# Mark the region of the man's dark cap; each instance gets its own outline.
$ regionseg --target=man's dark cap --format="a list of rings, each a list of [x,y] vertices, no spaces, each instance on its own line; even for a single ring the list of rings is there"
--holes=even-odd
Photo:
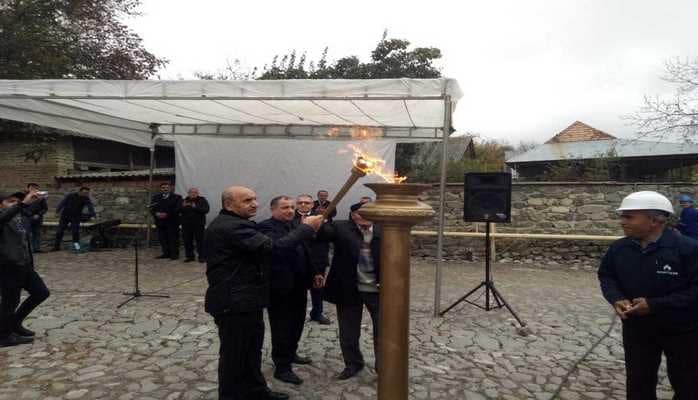
[[[351,212],[354,212],[360,209],[363,205],[362,203],[356,203],[350,206],[350,208]]]
[[[24,199],[25,195],[25,193],[18,191],[19,192],[1,193],[0,194],[0,201],[3,201],[9,198],[14,197],[21,201],[22,200]]]

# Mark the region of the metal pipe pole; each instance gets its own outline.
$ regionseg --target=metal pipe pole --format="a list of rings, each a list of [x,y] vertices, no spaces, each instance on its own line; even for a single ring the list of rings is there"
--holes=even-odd
[[[437,261],[435,275],[434,317],[438,317],[440,309],[442,275],[444,228],[445,202],[446,174],[447,174],[448,156],[447,152],[448,146],[448,141],[451,129],[452,105],[450,96],[446,96],[444,100],[444,119],[442,141],[442,151],[441,168],[440,187],[437,246]]]
[[[148,209],[151,202],[152,196],[152,189],[154,171],[155,163],[155,144],[157,140],[157,136],[159,133],[159,124],[153,123],[150,125],[152,142],[150,148],[150,160],[148,181],[147,194],[146,205],[146,209]],[[145,223],[146,227],[146,248],[150,248],[151,238],[151,223],[149,213],[145,213],[146,217]]]

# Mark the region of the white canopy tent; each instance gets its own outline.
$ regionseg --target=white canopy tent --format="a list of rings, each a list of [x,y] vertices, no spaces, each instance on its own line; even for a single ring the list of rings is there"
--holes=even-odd
[[[444,148],[442,163],[436,277],[435,315],[440,308],[441,264],[442,256],[447,135],[442,134],[451,131],[451,116],[453,108],[462,94],[455,79],[436,79],[336,80],[224,81],[117,81],[95,80],[0,80],[0,118],[35,124],[80,133],[99,138],[150,148],[151,160],[157,140],[176,140],[177,135],[236,138],[352,140],[368,138],[401,141],[442,140]]]

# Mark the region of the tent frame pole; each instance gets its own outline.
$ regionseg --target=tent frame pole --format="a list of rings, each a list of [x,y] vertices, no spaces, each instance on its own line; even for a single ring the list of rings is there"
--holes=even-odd
[[[150,208],[151,201],[153,194],[153,179],[155,163],[155,146],[159,132],[159,124],[152,123],[150,124],[151,134],[150,159],[149,166],[148,185],[147,189],[146,210]],[[146,248],[151,248],[151,240],[152,230],[149,213],[145,213],[146,219],[144,222],[146,227]]]
[[[448,160],[448,142],[451,130],[452,107],[451,96],[446,95],[444,99],[444,118],[442,140],[441,174],[440,179],[439,210],[438,219],[437,246],[437,260],[435,274],[435,278],[434,317],[439,317],[441,304],[442,269],[443,257],[444,225],[445,207],[445,195]]]

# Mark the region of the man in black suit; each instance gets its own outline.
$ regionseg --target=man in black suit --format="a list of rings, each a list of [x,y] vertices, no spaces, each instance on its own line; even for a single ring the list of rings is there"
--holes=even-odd
[[[380,257],[380,230],[369,221],[361,217],[357,212],[363,204],[358,203],[351,206],[350,221],[338,221],[323,225],[317,236],[319,240],[331,241],[334,245],[334,253],[330,270],[326,280],[324,295],[325,300],[336,305],[338,319],[341,349],[345,364],[344,370],[336,377],[340,380],[345,380],[354,376],[364,368],[364,361],[359,344],[363,306],[367,308],[372,319],[374,351],[377,370],[378,358],[379,267]]]
[[[300,385],[303,381],[293,372],[292,364],[308,364],[312,361],[297,354],[298,345],[301,338],[305,320],[307,300],[307,291],[316,280],[318,286],[322,283],[324,271],[320,272],[312,262],[308,240],[290,248],[277,248],[270,259],[270,304],[268,310],[272,340],[272,359],[275,365],[274,377],[285,382]],[[295,227],[301,224],[301,221],[295,221],[294,200],[286,195],[273,198],[270,205],[272,217],[258,224],[258,230],[273,240],[277,240],[285,236]]]
[[[162,254],[155,258],[162,259],[169,258],[176,261],[179,257],[179,236],[180,214],[182,203],[182,197],[171,192],[171,185],[163,182],[160,186],[160,193],[153,196],[151,200],[151,213],[155,220],[156,229],[161,248]]]
[[[313,207],[313,211],[318,215],[323,213],[330,204],[329,196],[329,192],[326,190],[319,190],[317,193],[317,200],[314,201]],[[334,217],[336,217],[337,213],[336,208],[328,215],[327,222],[331,222]]]
[[[294,248],[305,240],[312,238],[322,223],[322,217],[308,217],[297,227],[281,238],[274,240],[258,231],[255,222],[251,220],[256,214],[258,205],[256,195],[251,189],[243,187],[228,187],[222,194],[222,211],[208,226],[205,236],[208,287],[205,298],[205,310],[214,317],[220,340],[218,371],[219,400],[284,400],[290,398],[286,394],[270,391],[261,370],[262,347],[264,339],[263,309],[269,305],[269,265],[265,260],[284,249]]]
[[[308,194],[299,194],[296,199],[296,221],[300,221],[303,217],[313,215],[319,215],[326,209],[318,206],[318,201],[313,202],[312,196]],[[318,323],[322,325],[331,325],[331,320],[323,315],[323,288],[319,287],[314,287],[310,289],[312,307],[310,313],[310,320]],[[313,241],[310,244],[311,251],[314,262],[323,272],[329,265],[329,242]],[[329,204],[326,191],[319,191],[325,193],[325,207]],[[337,215],[335,209],[330,215]],[[329,217],[328,221],[332,220]]]
[[[190,262],[195,260],[194,247],[194,243],[196,243],[196,250],[199,262],[205,262],[205,255],[203,247],[203,241],[206,222],[206,215],[210,209],[209,204],[205,197],[201,196],[198,188],[189,188],[188,195],[183,201],[181,211],[181,218],[182,232],[185,250],[185,262]]]
[[[35,253],[41,252],[41,231],[43,223],[43,219],[45,214],[48,210],[47,200],[45,195],[41,195],[37,201],[31,216],[29,218],[29,228],[31,237],[32,251]],[[28,183],[25,194],[32,192],[39,192],[40,188],[37,183]]]

